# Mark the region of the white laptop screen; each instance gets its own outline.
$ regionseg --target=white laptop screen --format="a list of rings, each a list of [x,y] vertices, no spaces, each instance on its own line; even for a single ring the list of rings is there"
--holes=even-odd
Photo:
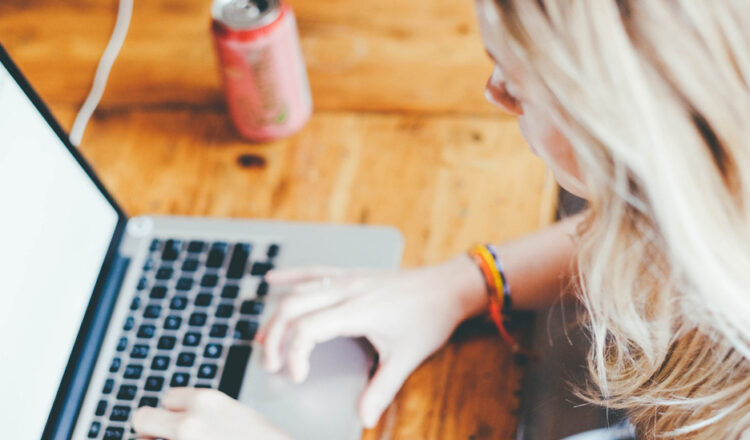
[[[2,437],[23,440],[40,438],[97,279],[117,225],[118,214],[75,159],[5,68],[0,63],[0,207],[0,300],[0,346],[3,352],[0,373],[0,424],[3,428]]]

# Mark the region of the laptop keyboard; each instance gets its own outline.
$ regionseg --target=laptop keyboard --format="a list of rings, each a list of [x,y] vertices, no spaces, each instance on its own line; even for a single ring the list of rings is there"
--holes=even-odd
[[[258,328],[258,319],[263,310],[268,287],[262,277],[273,267],[280,250],[279,244],[271,244],[260,249],[249,243],[234,243],[154,239],[131,302],[109,370],[88,434],[91,439],[116,440],[135,437],[128,422],[134,409],[143,406],[159,407],[161,394],[168,388],[189,386],[219,389],[234,398],[238,396],[244,373],[252,351],[250,343]],[[255,299],[240,298],[241,282],[253,287]],[[253,282],[246,283],[248,276],[257,278]]]

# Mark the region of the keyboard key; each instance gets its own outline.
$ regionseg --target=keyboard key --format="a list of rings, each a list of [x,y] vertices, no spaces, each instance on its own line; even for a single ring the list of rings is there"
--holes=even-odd
[[[159,239],[153,239],[151,243],[150,244],[149,250],[152,252],[159,250],[161,243]]]
[[[162,299],[166,297],[167,293],[167,288],[164,286],[156,286],[152,288],[149,296],[153,299]]]
[[[177,362],[176,362],[178,366],[185,367],[191,367],[194,365],[195,359],[195,354],[193,353],[183,352],[178,355]]]
[[[176,337],[172,336],[165,335],[160,337],[157,344],[157,348],[161,350],[170,350],[174,348],[176,344]]]
[[[96,417],[97,416],[102,416],[106,413],[107,407],[107,401],[105,400],[100,400],[97,405],[95,412]]]
[[[110,420],[113,421],[123,422],[128,420],[130,413],[130,407],[119,405],[113,407],[112,412],[110,416]]]
[[[116,349],[117,352],[122,352],[126,350],[128,345],[128,339],[125,337],[121,337],[118,342]]]
[[[205,307],[210,305],[212,301],[213,295],[212,295],[208,293],[201,293],[197,295],[196,294],[195,305],[201,307]]]
[[[133,347],[130,354],[131,358],[140,359],[146,358],[148,356],[149,350],[149,346],[147,345],[141,344],[137,344],[133,346]]]
[[[104,386],[102,392],[102,394],[107,395],[111,393],[114,387],[114,380],[110,378],[105,380]]]
[[[133,327],[135,322],[133,317],[132,316],[128,316],[130,317],[127,317],[124,325],[123,328],[124,331],[128,331],[132,330]]]
[[[239,395],[240,389],[251,352],[251,347],[248,345],[236,345],[229,348],[223,371],[218,389],[236,400]]]
[[[117,398],[121,400],[133,400],[137,392],[137,387],[133,385],[122,385],[119,390],[117,394]]]
[[[88,438],[95,438],[99,435],[101,428],[100,422],[96,421],[94,421],[91,426],[88,433]]]
[[[155,277],[159,280],[168,280],[172,277],[174,272],[172,268],[170,267],[164,266],[158,269]]]
[[[240,310],[241,314],[259,315],[263,311],[264,303],[254,300],[243,301]]]
[[[213,324],[211,327],[209,334],[210,337],[220,338],[224,338],[226,335],[228,330],[228,326],[224,324]]]
[[[175,310],[184,310],[186,307],[188,303],[187,297],[183,296],[177,296],[173,297],[170,303],[170,309]]]
[[[104,433],[103,440],[121,440],[123,436],[124,432],[124,428],[118,427],[107,427]]]
[[[162,305],[152,304],[148,305],[144,311],[144,316],[145,318],[154,319],[159,317],[161,313],[162,309]]]
[[[233,249],[231,258],[227,270],[227,278],[234,279],[240,279],[244,274],[249,257],[251,248],[250,245],[243,243],[237,243]]]
[[[127,365],[123,376],[127,379],[140,379],[143,369],[142,365],[129,364],[131,365]]]
[[[167,261],[171,261],[176,260],[178,256],[182,246],[181,242],[177,240],[166,240],[162,254],[162,260]]]
[[[141,277],[138,282],[137,285],[137,290],[139,291],[144,290],[147,286],[148,283],[146,278],[145,277]]]
[[[205,247],[205,243],[202,241],[194,240],[188,243],[188,252],[191,253],[199,253],[203,251]]]
[[[116,373],[119,369],[121,365],[121,359],[118,357],[116,357],[112,360],[109,371],[112,373]]]
[[[269,259],[276,257],[278,254],[280,249],[279,245],[274,243],[269,246],[267,250],[267,255]]]
[[[237,298],[239,291],[239,287],[236,285],[225,285],[222,290],[221,297],[224,298],[233,299]]]
[[[206,274],[202,277],[200,285],[203,287],[215,287],[218,283],[218,276],[214,274]]]
[[[149,376],[146,381],[143,388],[147,391],[151,391],[158,392],[162,390],[164,383],[164,377],[160,376]]]
[[[262,297],[266,296],[269,290],[269,286],[267,282],[264,280],[259,283],[259,284],[256,292],[258,297]]]
[[[131,312],[136,310],[140,307],[141,303],[141,298],[137,296],[136,297],[135,296],[131,302],[130,308]]]
[[[154,335],[156,330],[155,326],[150,324],[144,324],[139,327],[137,334],[137,338],[148,339],[153,338]]]
[[[245,341],[250,341],[254,338],[256,333],[258,329],[258,323],[256,322],[245,320],[241,320],[236,323],[234,338]]]
[[[251,271],[251,275],[258,276],[264,276],[269,270],[273,269],[274,266],[272,262],[268,261],[269,262],[255,262],[252,266]]]
[[[190,375],[187,373],[178,373],[180,372],[173,374],[170,384],[171,387],[183,387],[187,386],[190,378]]]
[[[184,261],[182,267],[182,271],[185,272],[192,272],[196,271],[199,265],[199,261],[198,260],[193,258],[189,258]]]
[[[176,330],[180,327],[182,319],[181,317],[174,315],[170,315],[165,319],[164,324],[164,328],[168,330]]]
[[[147,396],[143,396],[140,400],[138,407],[142,407],[147,406],[155,408],[158,406],[158,399],[157,397]]]
[[[193,285],[194,281],[192,278],[191,278],[184,277],[179,279],[176,285],[176,289],[180,291],[187,291],[191,289]]]
[[[224,318],[228,318],[231,317],[234,311],[234,306],[230,304],[220,304],[217,308],[215,314],[216,317]]]
[[[196,313],[192,313],[189,319],[189,325],[192,326],[197,326],[199,327],[205,325],[207,320],[207,316],[206,313],[202,313],[194,312]]]
[[[202,364],[199,368],[197,376],[201,379],[213,379],[217,372],[217,366],[213,364]]]
[[[211,248],[208,254],[206,262],[206,267],[211,268],[217,268],[221,267],[225,258],[226,248],[219,246],[215,243]]]
[[[211,384],[209,383],[198,383],[193,386],[196,388],[204,388],[208,389],[213,388]]]
[[[201,334],[200,333],[192,332],[187,332],[184,336],[183,341],[183,345],[188,346],[197,346],[200,342],[201,338]]]
[[[144,263],[143,270],[145,272],[147,272],[154,268],[155,264],[154,258],[148,257]]]
[[[209,358],[219,358],[222,352],[222,345],[214,343],[210,343],[212,344],[207,344],[204,351],[204,357]]]
[[[162,371],[168,368],[170,361],[170,357],[161,355],[159,356],[155,356],[152,361],[151,366],[151,370]]]

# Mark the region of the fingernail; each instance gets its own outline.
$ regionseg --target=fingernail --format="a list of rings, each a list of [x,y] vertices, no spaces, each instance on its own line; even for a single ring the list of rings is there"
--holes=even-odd
[[[374,411],[369,411],[364,414],[364,423],[363,423],[366,428],[371,429],[375,427],[377,423],[377,413],[376,415]]]
[[[367,419],[364,424],[365,428],[370,429],[374,428],[376,424],[375,420]]]
[[[272,373],[276,373],[280,368],[280,365],[272,359],[266,358],[264,364],[264,366],[268,372]]]
[[[296,367],[292,372],[292,377],[293,381],[295,384],[299,384],[305,381],[307,374],[306,369],[303,367]]]

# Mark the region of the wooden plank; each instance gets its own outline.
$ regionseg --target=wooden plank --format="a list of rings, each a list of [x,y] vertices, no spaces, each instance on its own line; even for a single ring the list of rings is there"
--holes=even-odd
[[[366,4],[349,0],[331,0],[323,3],[305,0],[289,0],[298,13],[300,30],[317,110],[345,111],[457,113],[498,114],[483,98],[483,86],[491,70],[491,64],[484,53],[475,20],[472,4],[443,0],[408,2],[385,0]],[[210,0],[185,0],[181,1],[137,1],[127,42],[116,64],[102,104],[102,108],[143,107],[176,108],[186,106],[220,108],[223,104],[208,25]],[[34,82],[50,101],[79,104],[88,91],[100,55],[111,32],[117,5],[115,0],[73,0],[62,2],[43,0],[4,0],[0,5],[0,39],[22,63],[22,68],[38,73]]]
[[[86,136],[83,151],[130,214],[152,213],[388,224],[401,228],[407,238],[406,265],[433,263],[464,250],[477,240],[502,240],[534,230],[540,226],[540,207],[547,196],[543,191],[545,169],[542,162],[528,152],[514,123],[486,117],[456,116],[424,117],[411,115],[351,114],[317,114],[299,136],[262,146],[249,145],[235,135],[223,112],[99,112]],[[258,156],[266,163],[262,167],[242,167],[240,157],[246,154]]]

